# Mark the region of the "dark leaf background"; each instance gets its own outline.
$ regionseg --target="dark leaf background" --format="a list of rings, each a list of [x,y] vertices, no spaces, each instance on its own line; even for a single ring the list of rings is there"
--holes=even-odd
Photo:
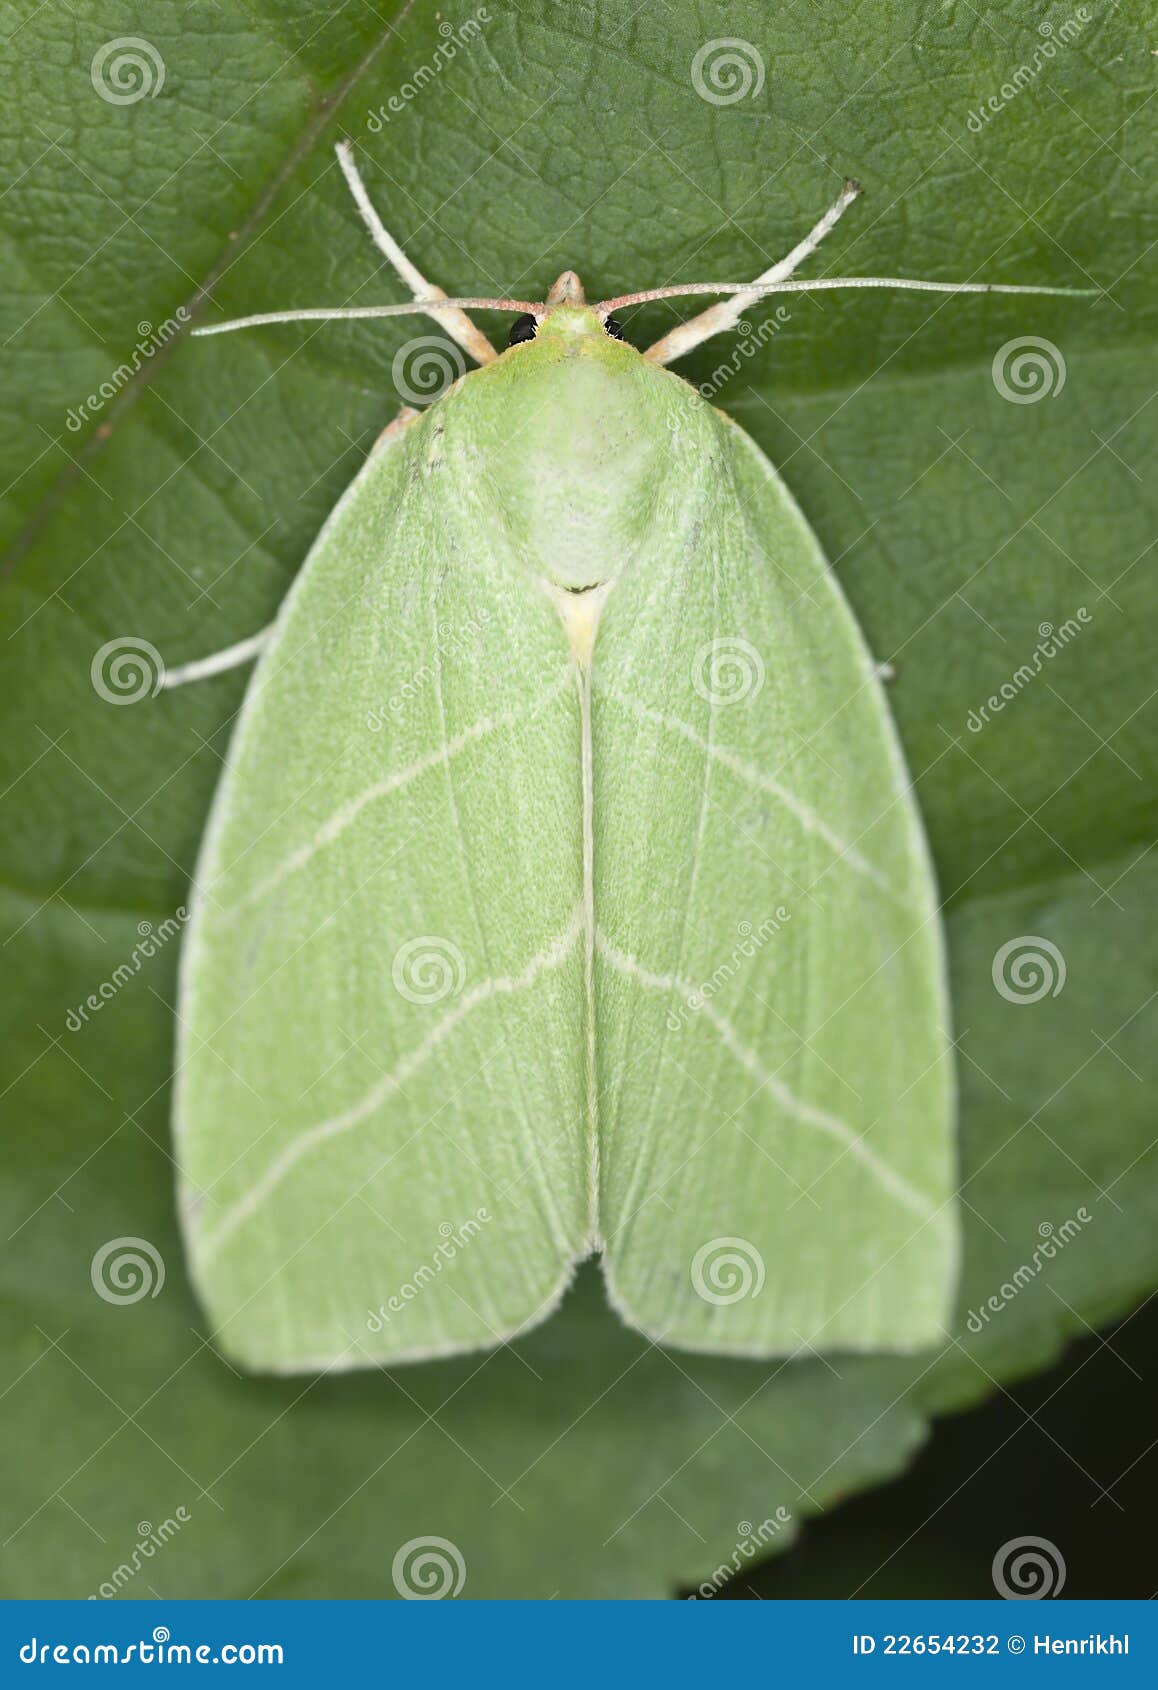
[[[22,4],[4,7],[2,529],[3,1224],[0,1391],[5,1447],[22,1451],[3,1488],[5,1594],[84,1596],[110,1577],[145,1528],[185,1508],[190,1520],[125,1595],[391,1597],[393,1554],[409,1539],[441,1534],[462,1550],[469,1596],[666,1595],[704,1578],[781,1506],[805,1534],[808,1516],[903,1469],[930,1421],[1048,1363],[1069,1340],[1136,1306],[1158,1281],[1158,1197],[1152,1108],[1155,1055],[1154,437],[1156,16],[1153,6],[902,3],[506,3],[467,7],[242,2]],[[877,653],[898,669],[892,693],[947,905],[960,1070],[966,1259],[957,1332],[942,1355],[741,1364],[659,1352],[617,1325],[588,1271],[557,1318],[508,1350],[394,1373],[284,1382],[237,1377],[208,1347],[175,1236],[168,1120],[176,938],[74,1031],[68,1017],[183,901],[245,675],[118,707],[95,692],[89,666],[105,642],[135,635],[175,664],[217,650],[265,625],[355,466],[397,407],[392,360],[423,321],[264,330],[218,342],[166,337],[180,307],[205,319],[297,305],[391,302],[403,296],[359,226],[332,156],[339,135],[351,137],[383,218],[425,272],[449,290],[539,296],[562,267],[579,268],[593,297],[674,280],[746,279],[795,242],[850,174],[866,188],[811,270],[1096,286],[1097,299],[949,299],[909,294],[794,297],[786,326],[740,354],[716,396],[780,467],[824,544]],[[117,1307],[92,1289],[93,1253],[122,1236],[149,1239],[167,1270],[158,1295]],[[1031,1003],[999,994],[990,971],[1000,946],[1024,935],[1047,940],[1065,961],[1064,987]],[[163,87],[113,104],[94,87],[93,55],[122,37],[144,37],[164,66]],[[764,71],[742,98],[715,105],[692,85],[696,53],[723,37],[749,44]],[[993,360],[1026,335],[1050,341],[1049,392],[1031,404],[1002,397]],[[1051,1262],[985,1323],[968,1317],[1080,1209],[1090,1217]],[[979,731],[969,721],[1055,627],[1079,630]],[[166,339],[111,403],[84,406],[142,339]],[[658,304],[630,315],[628,334],[642,346],[677,318]],[[688,361],[701,383],[742,344],[736,335]]]

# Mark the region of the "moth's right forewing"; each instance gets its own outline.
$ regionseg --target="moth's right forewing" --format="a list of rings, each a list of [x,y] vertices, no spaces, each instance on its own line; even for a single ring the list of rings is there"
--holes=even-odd
[[[596,964],[602,1231],[611,1299],[628,1322],[677,1347],[762,1357],[801,1349],[910,1349],[939,1341],[952,1303],[957,1263],[952,1049],[937,896],[911,783],[865,643],[815,539],[776,472],[744,432],[690,399],[671,437],[672,519],[641,536],[639,555],[609,598],[595,649],[593,684]]]

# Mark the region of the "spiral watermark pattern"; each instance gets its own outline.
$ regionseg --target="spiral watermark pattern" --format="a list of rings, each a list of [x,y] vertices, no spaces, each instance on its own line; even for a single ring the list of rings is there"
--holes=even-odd
[[[409,1600],[434,1600],[457,1597],[465,1586],[466,1568],[462,1553],[454,1543],[439,1535],[408,1540],[395,1554],[392,1565],[392,1581],[400,1597]]]
[[[165,80],[165,65],[161,54],[153,44],[143,38],[124,37],[113,39],[103,44],[93,56],[90,71],[92,86],[103,101],[115,105],[132,105],[146,98],[156,98],[162,91]]]
[[[1037,1600],[1059,1596],[1066,1580],[1066,1565],[1061,1552],[1050,1540],[1035,1536],[1027,1536],[1007,1541],[997,1550],[992,1563],[993,1583],[998,1595],[1007,1600]]]
[[[433,402],[466,373],[466,363],[463,353],[453,342],[432,335],[413,338],[405,343],[395,355],[392,365],[392,379],[399,396],[408,404],[420,406]]]
[[[464,985],[466,972],[465,958],[459,948],[449,940],[438,936],[422,935],[403,944],[396,953],[392,965],[392,981],[399,995],[411,1003],[426,1006],[435,1004],[459,993]]]
[[[718,38],[705,43],[695,55],[691,68],[691,84],[702,99],[716,106],[730,106],[749,97],[757,98],[765,82],[765,66],[763,56],[753,44],[740,38]]]
[[[736,1237],[718,1237],[701,1246],[692,1260],[690,1275],[693,1288],[701,1299],[714,1305],[723,1306],[759,1296],[765,1281],[765,1263],[758,1249],[748,1240]]]
[[[93,1288],[104,1301],[117,1305],[131,1304],[159,1294],[165,1283],[164,1261],[156,1247],[146,1239],[135,1237],[121,1237],[107,1242],[96,1251],[92,1259],[90,1272]]]
[[[90,678],[95,691],[104,701],[116,705],[132,705],[149,696],[156,696],[164,683],[165,665],[159,652],[149,641],[133,636],[122,636],[106,643],[95,653],[90,666]]]
[[[749,641],[737,636],[715,638],[700,647],[696,654],[692,676],[693,685],[698,695],[715,707],[725,707],[745,702],[756,697],[763,688],[765,680],[765,667],[759,652]]]
[[[1034,404],[1045,398],[1058,396],[1064,388],[1067,371],[1065,359],[1059,347],[1047,339],[1034,336],[1023,336],[1004,343],[994,356],[991,369],[994,386],[1001,397],[1015,404]]]
[[[1065,959],[1059,948],[1049,940],[1039,935],[1019,935],[1003,944],[994,955],[991,972],[994,986],[1001,997],[1015,1004],[1033,1004],[1048,996],[1057,997],[1065,986],[1067,974]]]

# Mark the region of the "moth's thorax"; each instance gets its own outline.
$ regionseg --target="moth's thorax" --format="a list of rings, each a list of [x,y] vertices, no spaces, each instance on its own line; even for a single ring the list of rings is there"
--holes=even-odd
[[[598,338],[601,342],[607,338],[603,324],[595,310],[583,303],[581,286],[575,278],[575,286],[579,288],[579,298],[564,294],[556,304],[550,302],[537,327],[535,343],[541,346],[555,344],[567,345],[573,348],[581,341]],[[562,285],[566,278],[561,278],[557,287]]]
[[[605,586],[630,568],[641,547],[654,535],[657,514],[679,501],[690,478],[684,457],[702,449],[714,426],[711,410],[684,382],[647,362],[630,344],[609,337],[594,309],[563,301],[547,310],[533,340],[513,346],[493,364],[466,377],[447,398],[446,435],[467,442],[495,521],[502,524],[518,557],[549,586],[574,594]]]

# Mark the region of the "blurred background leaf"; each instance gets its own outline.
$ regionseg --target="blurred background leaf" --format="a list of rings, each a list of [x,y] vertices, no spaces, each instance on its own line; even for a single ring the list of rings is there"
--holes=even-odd
[[[65,12],[29,1],[4,7],[1,506],[4,735],[0,750],[4,1156],[0,1410],[26,1457],[5,1488],[1,1564],[6,1594],[84,1596],[111,1578],[146,1528],[186,1509],[189,1523],[122,1587],[127,1595],[390,1597],[393,1554],[417,1536],[449,1537],[466,1558],[468,1596],[667,1595],[712,1575],[781,1507],[792,1519],[767,1547],[782,1548],[810,1515],[903,1469],[935,1414],[962,1407],[1049,1362],[1067,1340],[1135,1306],[1158,1283],[1158,1198],[1152,1103],[1155,1063],[1154,435],[1154,8],[882,3],[873,12],[835,0],[695,5],[502,3],[443,13],[419,4],[76,3]],[[937,299],[901,294],[798,296],[687,363],[779,465],[818,533],[879,656],[897,667],[893,699],[946,895],[960,1060],[966,1259],[957,1332],[941,1356],[727,1363],[658,1351],[616,1325],[591,1269],[550,1324],[499,1353],[379,1375],[282,1382],[239,1378],[207,1346],[175,1233],[167,1121],[178,917],[245,676],[118,707],[93,687],[92,660],[109,641],[144,639],[171,665],[217,650],[266,624],[325,516],[396,405],[393,365],[413,322],[276,328],[217,342],[189,342],[183,317],[399,299],[341,185],[331,143],[348,135],[385,221],[427,275],[452,290],[541,295],[560,268],[578,267],[593,297],[676,280],[745,279],[793,244],[850,174],[866,189],[812,270],[1100,286],[1096,301]],[[146,1238],[165,1264],[157,1295],[118,1306],[93,1290],[93,1254],[116,1238]],[[1002,946],[1045,939],[1043,995],[992,965]],[[1004,397],[1024,337],[1048,341],[1038,393]],[[659,305],[632,314],[627,333],[642,346],[677,316]],[[1039,1248],[1082,1212],[1088,1217],[1044,1263]]]

